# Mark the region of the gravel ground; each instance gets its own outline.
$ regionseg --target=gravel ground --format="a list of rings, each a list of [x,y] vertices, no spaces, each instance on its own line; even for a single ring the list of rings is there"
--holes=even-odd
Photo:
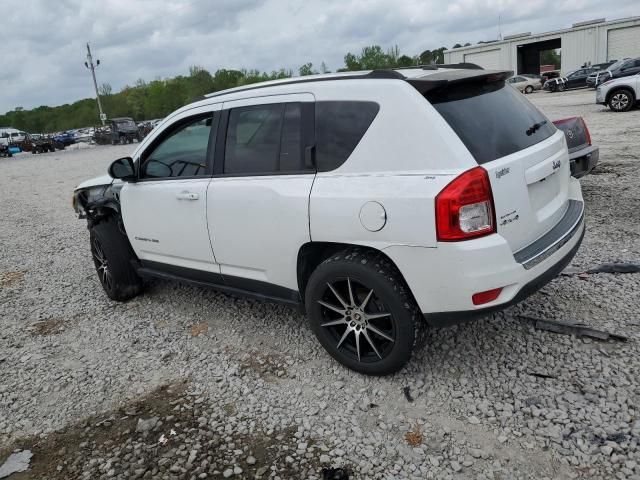
[[[152,282],[141,296],[125,304],[111,303],[101,290],[90,257],[86,224],[75,219],[70,203],[72,187],[84,179],[104,173],[110,161],[129,152],[132,146],[104,146],[38,155],[21,155],[0,161],[0,464],[14,449],[29,448],[34,454],[29,472],[15,474],[11,479],[76,478],[347,478],[327,468],[344,468],[351,478],[488,479],[601,478],[640,479],[639,356],[640,316],[640,274],[563,275],[524,302],[485,320],[429,332],[427,344],[401,373],[385,378],[367,378],[343,368],[322,351],[298,311],[174,283]],[[583,115],[601,152],[598,170],[582,181],[588,212],[588,231],[570,271],[579,272],[606,262],[638,262],[640,258],[640,155],[636,144],[640,131],[640,109],[618,115],[594,104],[593,90],[557,94],[537,93],[528,97],[552,119]],[[628,336],[628,342],[595,340],[537,330],[522,317],[571,321]]]

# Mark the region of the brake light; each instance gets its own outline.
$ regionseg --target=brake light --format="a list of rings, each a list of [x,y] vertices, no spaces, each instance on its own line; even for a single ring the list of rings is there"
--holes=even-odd
[[[590,133],[585,121],[584,120],[582,117],[579,117],[583,125],[585,133],[587,145],[588,144],[590,147],[592,144]]]
[[[435,198],[437,241],[449,242],[465,240],[490,234],[496,232],[495,211],[489,178],[486,170],[481,167],[476,167],[465,172],[453,180]]]
[[[557,126],[574,121],[579,121],[582,125],[584,130],[586,143],[590,146],[592,145],[590,133],[585,121],[582,117],[570,117],[562,119],[552,121]]]

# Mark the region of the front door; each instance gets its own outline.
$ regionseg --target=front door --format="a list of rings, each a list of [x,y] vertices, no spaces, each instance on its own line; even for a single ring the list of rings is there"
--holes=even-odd
[[[203,107],[183,113],[154,136],[137,157],[139,182],[125,184],[121,192],[121,201],[124,224],[133,249],[144,266],[164,270],[181,276],[191,276],[193,270],[200,270],[219,274],[219,269],[212,250],[206,216],[207,200],[207,189],[212,173],[213,148],[215,142],[218,105]]]
[[[270,296],[293,300],[298,291],[296,268],[298,251],[303,244],[310,241],[308,208],[310,191],[316,172],[304,158],[313,142],[313,96],[309,94],[292,94],[225,102],[221,118],[220,132],[226,131],[226,138],[218,138],[214,176],[209,187],[207,199],[207,213],[213,247],[226,285]]]

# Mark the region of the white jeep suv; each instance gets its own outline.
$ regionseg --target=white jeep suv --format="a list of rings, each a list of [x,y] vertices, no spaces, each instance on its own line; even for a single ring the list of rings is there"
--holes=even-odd
[[[100,281],[110,299],[125,301],[141,292],[143,277],[171,279],[298,306],[305,311],[320,343],[335,359],[352,369],[369,374],[387,374],[401,369],[423,337],[424,327],[449,325],[520,301],[556,276],[573,257],[584,235],[584,209],[579,182],[571,177],[565,136],[519,92],[504,83],[512,72],[488,71],[470,64],[334,74],[279,80],[214,93],[171,114],[143,140],[132,156],[114,161],[107,176],[86,182],[75,189],[74,201],[77,212],[88,220],[91,250]]]

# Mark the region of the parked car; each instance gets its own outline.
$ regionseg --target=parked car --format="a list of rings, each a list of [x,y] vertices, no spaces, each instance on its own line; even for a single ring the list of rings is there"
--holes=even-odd
[[[569,73],[566,77],[551,79],[546,81],[543,88],[552,92],[559,91],[563,91],[567,89],[580,88],[586,87],[586,80],[589,74],[593,72],[593,68],[582,68]]]
[[[79,129],[74,132],[76,143],[90,143],[94,136],[95,131],[93,127],[88,127]]]
[[[627,76],[609,80],[598,86],[596,92],[596,103],[610,106],[611,110],[618,112],[627,111],[631,109],[640,99],[640,73],[631,76]]]
[[[71,145],[76,143],[76,138],[73,132],[67,131],[66,132],[62,132],[58,134],[53,137],[54,142],[56,142],[64,147]]]
[[[599,158],[599,147],[592,145],[590,133],[584,120],[582,117],[572,117],[553,121],[554,125],[565,133],[569,156],[571,174],[576,178],[580,178],[588,174],[594,169],[598,162]]]
[[[597,86],[611,79],[621,78],[634,75],[640,72],[640,58],[636,58],[634,59],[626,59],[611,65],[608,69],[598,72],[595,82],[596,87]]]
[[[540,81],[541,85],[543,82],[543,78],[541,75],[535,74],[521,73],[523,74],[518,74],[521,76]]]
[[[43,135],[31,135],[28,140],[30,144],[30,151],[34,154],[50,152],[55,152],[56,146],[53,138]]]
[[[542,73],[541,72],[542,81],[543,85],[548,80],[555,78],[559,78],[561,77],[560,72],[559,70],[554,70],[550,71],[546,71]]]
[[[215,93],[174,112],[142,141],[131,156],[113,161],[106,176],[81,183],[74,191],[74,207],[81,218],[87,218],[93,262],[104,290],[111,300],[126,301],[142,292],[142,277],[171,279],[296,306],[307,313],[310,327],[329,354],[348,367],[367,374],[388,374],[401,368],[424,337],[425,327],[451,325],[521,301],[555,277],[572,259],[584,237],[584,206],[579,182],[571,176],[565,137],[533,104],[504,82],[512,72],[435,67],[330,74],[266,82]]]
[[[587,78],[586,82],[588,87],[595,88],[597,83],[597,79],[600,73],[604,71],[608,68],[615,64],[618,60],[612,60],[612,61],[591,65],[594,70]]]
[[[135,140],[139,142],[141,138],[136,123],[132,118],[126,117],[119,118],[114,118],[110,120],[111,134],[111,141],[113,145],[120,143],[122,144],[127,143],[131,143]]]
[[[520,75],[507,79],[508,83],[521,92],[527,94],[531,93],[535,90],[541,89],[542,87],[540,80],[530,78]]]

